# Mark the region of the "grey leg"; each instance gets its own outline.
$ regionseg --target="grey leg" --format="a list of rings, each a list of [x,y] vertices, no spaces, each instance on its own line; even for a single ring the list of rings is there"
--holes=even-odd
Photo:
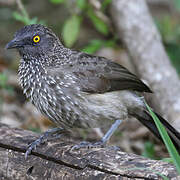
[[[86,149],[93,148],[102,147],[106,145],[107,142],[119,126],[120,125],[122,121],[120,120],[116,120],[115,123],[113,123],[111,127],[103,137],[101,140],[95,143],[86,142],[84,141],[79,144],[72,147],[72,150],[76,150],[82,148],[88,148]]]
[[[49,137],[53,136],[54,134],[54,138],[59,137],[61,133],[65,130],[61,128],[52,128],[54,129],[50,129],[45,132],[36,140],[29,145],[25,153],[25,158],[26,160],[28,156],[34,148],[35,150],[37,146],[43,143],[49,139]]]
[[[111,137],[116,130],[118,128],[122,121],[120,120],[116,120],[115,123],[113,123],[111,127],[107,132],[102,138],[101,141],[104,143],[106,143]]]

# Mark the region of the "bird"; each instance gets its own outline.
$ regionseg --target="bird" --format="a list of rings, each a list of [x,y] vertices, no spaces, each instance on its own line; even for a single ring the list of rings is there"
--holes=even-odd
[[[135,75],[121,65],[103,57],[92,55],[65,47],[60,40],[51,29],[43,25],[37,24],[25,26],[18,30],[15,34],[13,39],[6,45],[6,49],[17,49],[21,58],[18,71],[19,81],[25,95],[40,112],[58,126],[45,132],[36,140],[29,145],[25,153],[26,159],[36,147],[53,135],[60,134],[78,128],[84,129],[102,127],[105,125],[111,126],[106,134],[97,142],[82,142],[72,147],[74,150],[82,148],[104,147],[107,142],[123,121],[133,116],[149,129],[157,138],[162,139],[153,119],[150,114],[146,106],[142,93],[152,93],[151,89]],[[180,152],[180,133],[173,127],[162,117],[156,113],[157,116],[166,129],[178,152]]]

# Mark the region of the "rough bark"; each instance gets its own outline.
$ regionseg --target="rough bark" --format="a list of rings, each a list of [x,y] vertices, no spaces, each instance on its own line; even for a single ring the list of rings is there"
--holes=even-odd
[[[131,179],[162,179],[160,173],[168,178],[176,180],[178,177],[175,167],[171,164],[161,161],[152,160],[132,154],[130,154],[120,151],[118,147],[111,147],[85,150],[71,151],[72,145],[78,142],[73,141],[73,143],[67,140],[57,139],[39,146],[25,161],[24,154],[27,147],[28,143],[37,138],[37,134],[31,132],[18,129],[12,129],[0,123],[0,179],[18,180],[23,179],[39,179],[37,180],[46,179],[72,179],[120,179],[124,180]]]
[[[178,76],[175,70],[172,66],[162,44],[161,37],[155,26],[145,1],[143,0],[112,0],[111,12],[114,22],[116,28],[120,37],[121,37],[124,42],[135,65],[140,76],[149,84],[153,91],[152,100],[153,107],[158,110],[165,118],[172,122],[174,126],[180,130],[180,91],[180,84]]]

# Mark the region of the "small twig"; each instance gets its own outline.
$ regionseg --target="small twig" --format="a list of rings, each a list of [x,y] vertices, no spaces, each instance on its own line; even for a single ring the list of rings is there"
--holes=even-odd
[[[101,7],[101,3],[97,0],[89,0],[89,2],[94,8],[99,10]]]
[[[29,16],[21,0],[16,0],[16,3],[18,7],[22,14],[23,15],[28,19],[29,19]]]

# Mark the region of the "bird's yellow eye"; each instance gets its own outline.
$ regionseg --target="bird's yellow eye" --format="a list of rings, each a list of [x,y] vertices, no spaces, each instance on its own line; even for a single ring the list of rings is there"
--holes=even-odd
[[[40,40],[40,36],[37,35],[33,37],[33,42],[38,43]]]

